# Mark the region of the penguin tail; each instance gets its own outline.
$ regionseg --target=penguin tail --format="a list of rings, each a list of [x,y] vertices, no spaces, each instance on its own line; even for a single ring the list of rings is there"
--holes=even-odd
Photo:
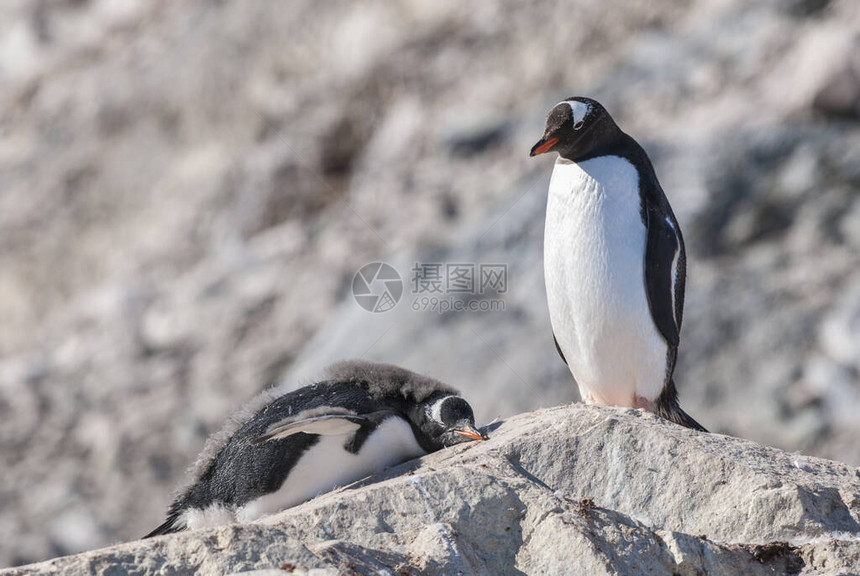
[[[166,521],[152,531],[145,535],[142,539],[146,539],[157,536],[180,532],[185,530],[186,528],[180,521],[180,514],[175,512],[170,513]]]
[[[656,414],[661,417],[672,422],[688,428],[702,432],[707,432],[709,431],[705,428],[689,415],[680,407],[676,388],[673,379],[670,379],[664,388],[656,403]]]

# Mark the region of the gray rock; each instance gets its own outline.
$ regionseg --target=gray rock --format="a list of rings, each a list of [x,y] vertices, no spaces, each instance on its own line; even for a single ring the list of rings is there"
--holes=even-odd
[[[860,37],[846,50],[842,59],[843,61],[823,83],[815,95],[812,103],[814,109],[829,117],[844,118],[851,119],[855,121],[860,120],[860,58],[857,53],[860,48]]]
[[[832,574],[852,572],[860,559],[860,470],[835,462],[789,454],[737,438],[696,433],[636,411],[586,406],[579,404],[512,417],[492,432],[490,441],[455,447],[406,464],[255,523],[154,538],[2,572],[5,576],[32,574],[152,574],[201,572],[267,574],[275,568],[298,574],[615,574]]]

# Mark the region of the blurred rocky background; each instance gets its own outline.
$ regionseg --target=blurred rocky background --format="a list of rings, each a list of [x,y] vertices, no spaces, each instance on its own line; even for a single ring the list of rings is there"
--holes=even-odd
[[[205,440],[235,408],[266,386],[304,384],[329,361],[359,356],[396,363],[438,377],[463,390],[484,421],[577,399],[572,381],[552,346],[542,278],[543,209],[552,159],[527,157],[551,105],[570,94],[594,95],[648,149],[686,235],[689,261],[686,311],[677,377],[684,407],[709,429],[790,450],[860,465],[860,4],[853,0],[691,0],[524,2],[169,0],[5,0],[0,12],[0,567],[29,562],[138,537],[162,521],[164,509]],[[500,295],[442,295],[463,303],[501,300],[504,311],[444,312],[422,310],[410,278],[416,263],[506,263],[508,289]],[[357,305],[351,292],[355,271],[373,260],[392,263],[404,279],[404,297],[390,312],[371,314]]]

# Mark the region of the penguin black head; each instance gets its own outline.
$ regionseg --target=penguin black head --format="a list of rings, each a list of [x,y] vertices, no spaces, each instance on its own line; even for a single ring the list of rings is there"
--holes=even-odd
[[[476,440],[484,440],[488,438],[476,429],[474,421],[474,415],[471,407],[463,398],[453,395],[435,397],[416,405],[410,416],[418,430],[416,437],[426,450],[433,451],[464,442]]]
[[[544,135],[531,149],[530,157],[556,150],[563,158],[573,161],[580,161],[599,154],[595,153],[619,130],[613,119],[601,104],[593,99],[582,97],[571,97],[558,104],[548,113]]]

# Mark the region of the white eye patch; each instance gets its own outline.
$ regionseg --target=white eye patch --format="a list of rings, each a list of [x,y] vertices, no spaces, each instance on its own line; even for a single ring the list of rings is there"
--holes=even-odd
[[[591,110],[591,104],[575,100],[570,100],[559,103],[562,104],[566,104],[570,106],[572,115],[574,129],[579,130],[583,125],[585,119]]]
[[[437,422],[441,424],[442,422],[441,411],[443,403],[451,396],[447,396],[438,400],[432,405],[430,414],[432,419]]]
[[[430,406],[427,408],[427,412],[431,419],[440,424],[445,425],[442,415],[443,406],[448,402],[454,400],[461,400],[459,396],[454,395],[450,395],[441,398],[436,401]]]

